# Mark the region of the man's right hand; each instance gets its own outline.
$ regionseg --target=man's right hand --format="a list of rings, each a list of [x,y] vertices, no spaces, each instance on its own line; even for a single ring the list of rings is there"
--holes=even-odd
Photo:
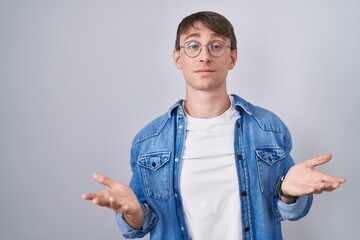
[[[94,180],[101,184],[105,185],[107,188],[101,191],[93,193],[87,193],[82,195],[82,199],[91,200],[95,204],[100,206],[109,208],[115,211],[123,214],[125,220],[134,228],[139,229],[142,227],[144,220],[144,213],[138,201],[136,196],[130,187],[120,182],[107,177],[107,176],[98,173],[94,173],[93,176]]]

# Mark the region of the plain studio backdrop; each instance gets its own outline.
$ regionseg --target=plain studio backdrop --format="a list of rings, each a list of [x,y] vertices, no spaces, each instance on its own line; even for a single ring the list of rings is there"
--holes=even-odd
[[[283,119],[293,135],[293,158],[299,162],[330,151],[334,160],[319,169],[334,175],[346,176],[348,182],[335,192],[316,195],[310,214],[299,222],[283,222],[284,238],[292,240],[345,239],[359,239],[360,213],[358,201],[360,194],[360,160],[356,150],[359,146],[360,124],[360,2],[356,0],[252,1],[164,1],[66,0],[62,1],[38,0],[0,0],[0,234],[2,240],[123,239],[116,225],[114,213],[82,199],[80,194],[102,189],[90,176],[96,170],[128,184],[130,177],[129,152],[132,138],[146,123],[163,113],[177,100],[184,97],[184,81],[181,72],[175,68],[172,58],[176,28],[182,18],[194,12],[205,10],[217,11],[227,17],[234,25],[238,41],[239,58],[236,68],[229,73],[228,82],[229,93],[236,93],[253,103],[270,109]]]

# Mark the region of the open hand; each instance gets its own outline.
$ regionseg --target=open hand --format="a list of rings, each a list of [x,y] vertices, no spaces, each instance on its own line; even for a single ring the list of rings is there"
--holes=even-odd
[[[116,212],[122,213],[129,224],[135,228],[139,228],[142,226],[144,219],[144,213],[138,201],[136,196],[130,187],[120,182],[107,177],[107,176],[98,173],[94,173],[93,176],[94,180],[101,184],[105,185],[107,188],[101,191],[92,193],[87,193],[82,195],[82,199],[91,200],[95,204],[112,209]]]
[[[331,160],[332,156],[331,154],[326,154],[297,164],[291,168],[290,168],[282,184],[282,190],[285,194],[293,196],[302,196],[314,193],[315,194],[319,194],[325,191],[332,191],[338,188],[343,183],[345,183],[346,179],[342,177],[337,177],[329,175],[314,169],[315,167],[326,163]]]

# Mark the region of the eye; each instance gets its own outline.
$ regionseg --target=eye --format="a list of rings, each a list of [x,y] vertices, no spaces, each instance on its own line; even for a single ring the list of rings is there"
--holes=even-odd
[[[198,51],[200,48],[200,43],[193,41],[185,43],[185,46],[184,46],[187,50],[194,51]]]
[[[215,42],[211,42],[209,45],[210,50],[213,51],[217,52],[222,51],[222,50],[225,46],[225,43],[218,41],[213,41]]]

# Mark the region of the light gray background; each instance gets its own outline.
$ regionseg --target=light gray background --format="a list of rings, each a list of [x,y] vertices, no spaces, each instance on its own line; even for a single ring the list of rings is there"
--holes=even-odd
[[[229,75],[229,92],[238,94],[255,104],[263,106],[278,114],[287,124],[292,133],[294,142],[293,155],[297,162],[328,152],[334,153],[333,162],[319,168],[331,174],[346,176],[349,181],[337,191],[316,196],[310,215],[297,222],[284,222],[284,239],[360,239],[359,180],[359,137],[360,23],[360,2],[348,0],[260,1],[122,1],[118,0],[90,1],[80,0],[48,1],[0,0],[0,207],[0,239],[122,239],[111,211],[95,206],[81,199],[81,193],[102,189],[90,178],[93,172],[98,171],[125,182],[130,180],[129,147],[134,134],[149,121],[161,114],[178,99],[184,96],[184,79],[171,60],[177,24],[187,15],[199,10],[213,10],[225,15],[234,25],[238,39],[239,57],[237,66]]]

